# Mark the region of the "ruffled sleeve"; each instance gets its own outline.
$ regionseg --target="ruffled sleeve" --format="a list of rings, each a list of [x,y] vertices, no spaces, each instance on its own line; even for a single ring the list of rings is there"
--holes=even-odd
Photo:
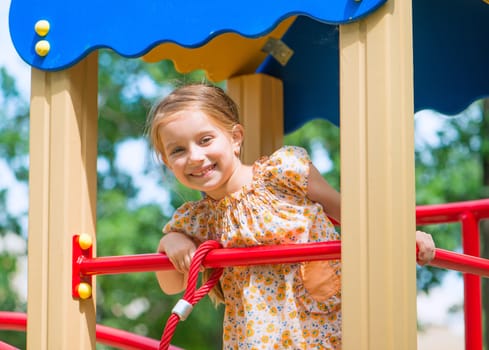
[[[165,234],[171,232],[180,232],[196,238],[198,240],[203,241],[211,239],[210,234],[209,222],[208,218],[209,214],[209,208],[207,208],[206,201],[198,201],[196,202],[188,202],[184,204],[176,210],[172,217],[163,228],[163,233]]]
[[[276,186],[277,189],[284,191],[289,194],[293,194],[303,196],[307,195],[308,178],[311,164],[311,160],[306,150],[300,147],[294,146],[286,146],[279,149],[263,162],[262,167],[262,177],[268,184]]]

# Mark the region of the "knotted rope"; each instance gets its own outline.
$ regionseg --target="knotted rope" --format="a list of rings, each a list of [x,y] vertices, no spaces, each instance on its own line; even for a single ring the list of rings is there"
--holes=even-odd
[[[191,311],[193,306],[205,296],[218,282],[223,272],[222,268],[215,269],[208,280],[200,288],[196,290],[196,286],[199,274],[200,268],[205,257],[210,251],[221,247],[217,241],[209,240],[201,244],[195,252],[189,270],[187,287],[182,299],[179,300],[173,309],[163,332],[159,347],[159,350],[167,350],[170,345],[171,339],[175,331],[177,325],[180,320],[185,320]]]

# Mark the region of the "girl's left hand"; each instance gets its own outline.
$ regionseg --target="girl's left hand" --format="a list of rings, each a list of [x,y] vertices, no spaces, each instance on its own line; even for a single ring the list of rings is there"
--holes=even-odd
[[[435,245],[431,234],[426,233],[422,231],[416,231],[416,243],[418,250],[416,259],[418,264],[422,266],[429,263],[434,259],[435,255]]]

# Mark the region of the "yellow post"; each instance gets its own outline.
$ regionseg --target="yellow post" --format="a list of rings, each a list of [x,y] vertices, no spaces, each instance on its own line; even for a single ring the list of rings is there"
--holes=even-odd
[[[343,315],[343,350],[416,350],[415,202],[414,169],[413,67],[411,1],[389,1],[365,20],[340,27],[341,150],[342,160],[341,176],[342,204]]]
[[[242,154],[244,163],[251,164],[262,155],[268,155],[283,145],[283,88],[280,80],[270,76],[262,74],[253,74],[234,77],[228,80],[227,85],[227,92],[238,105],[240,111],[241,121],[245,130],[245,137]]]
[[[72,253],[72,235],[84,232],[90,234],[95,242],[96,203],[97,115],[97,77],[98,65],[95,53],[73,67],[63,71],[51,73],[32,69],[30,127],[30,180],[28,258],[28,313],[27,348],[39,350],[95,349],[95,298],[80,302],[72,298]]]

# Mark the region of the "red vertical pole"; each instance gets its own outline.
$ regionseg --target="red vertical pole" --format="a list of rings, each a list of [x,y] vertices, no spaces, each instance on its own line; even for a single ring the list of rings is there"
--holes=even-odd
[[[482,313],[481,277],[477,275],[466,273],[464,276],[464,301],[465,323],[465,345],[466,350],[483,350],[482,339]],[[463,253],[465,254],[480,257],[480,251],[478,220],[472,212],[466,212],[461,215],[462,227],[462,239]]]

